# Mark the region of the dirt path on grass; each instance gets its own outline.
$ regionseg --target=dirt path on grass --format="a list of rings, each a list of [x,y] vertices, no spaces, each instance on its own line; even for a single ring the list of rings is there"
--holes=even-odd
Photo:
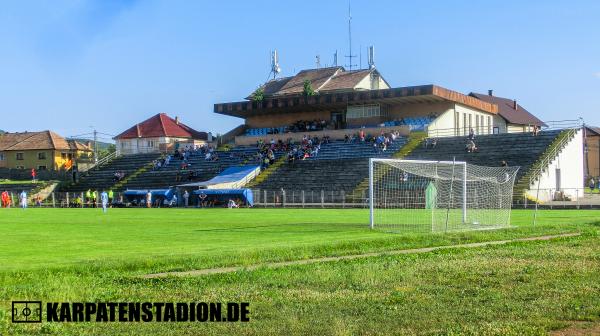
[[[174,272],[168,272],[149,274],[140,277],[148,279],[170,277],[199,276],[235,272],[243,270],[250,271],[255,270],[262,267],[273,268],[297,265],[302,265],[315,263],[355,259],[379,256],[407,254],[425,253],[438,250],[462,248],[472,248],[495,245],[499,245],[516,242],[539,241],[549,240],[553,239],[579,236],[581,233],[564,233],[566,234],[549,235],[514,239],[508,240],[492,241],[452,245],[410,249],[386,251],[333,257],[322,257],[309,259],[280,262],[274,262],[257,264],[253,265],[203,269],[198,270]]]

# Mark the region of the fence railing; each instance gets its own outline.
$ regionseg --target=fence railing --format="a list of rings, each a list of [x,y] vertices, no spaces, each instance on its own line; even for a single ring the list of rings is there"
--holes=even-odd
[[[342,190],[269,190],[253,189],[254,207],[259,208],[360,208],[367,209],[369,206],[368,189],[358,194]],[[546,189],[540,189],[539,196],[543,201],[537,202],[537,207],[546,209],[600,209],[600,189],[580,188]],[[37,200],[30,194],[28,200],[28,206],[33,207],[67,208],[89,208],[101,206],[99,197],[87,198],[85,192],[52,192],[44,199]],[[145,207],[145,202],[129,202],[122,192],[114,192],[109,202],[114,207]],[[526,195],[515,195],[512,204],[512,209],[532,209],[537,208],[533,197]],[[19,193],[13,192],[9,193],[12,207],[19,207]],[[195,207],[199,206],[197,197],[195,196],[189,199],[189,207]],[[178,206],[184,206],[183,199],[179,197]],[[154,207],[163,207],[164,203],[153,204]],[[419,200],[413,200],[416,205]]]

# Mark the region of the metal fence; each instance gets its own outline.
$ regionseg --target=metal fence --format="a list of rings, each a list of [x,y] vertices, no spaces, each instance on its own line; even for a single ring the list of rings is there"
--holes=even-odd
[[[368,189],[359,193],[353,193],[342,190],[269,190],[253,189],[254,207],[261,208],[363,208],[369,208]],[[546,209],[600,209],[600,190],[587,188],[564,188],[559,190],[555,189],[540,189],[539,195],[536,190],[528,195],[514,195],[512,209],[533,209],[537,208]],[[99,198],[88,199],[84,192],[52,192],[44,198],[38,198],[34,195],[28,195],[28,206],[33,207],[68,208],[92,208],[101,206]],[[145,207],[145,204],[128,202],[127,198],[120,192],[115,192],[110,202],[114,207]],[[13,208],[19,206],[19,193],[13,192],[9,194]],[[190,198],[189,207],[198,207],[197,198]],[[178,197],[178,206],[184,206],[182,197]],[[541,201],[535,203],[536,195]],[[163,207],[162,203],[155,206]]]

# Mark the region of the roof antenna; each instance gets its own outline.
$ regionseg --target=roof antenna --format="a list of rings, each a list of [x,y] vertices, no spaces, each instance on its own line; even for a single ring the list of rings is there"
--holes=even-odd
[[[362,69],[362,45],[360,45],[359,48],[359,69]]]
[[[320,57],[320,55],[316,55],[315,58],[316,65],[317,69],[321,68]]]
[[[373,69],[375,68],[374,55],[374,46],[370,46],[368,49],[368,65],[369,69]]]
[[[337,67],[338,65],[338,54],[337,50],[336,50],[333,56],[333,66]]]
[[[351,71],[353,66],[357,65],[352,63],[354,62],[351,60],[357,56],[352,54],[352,43],[351,26],[351,22],[352,18],[351,13],[351,7],[350,0],[348,2],[348,26],[349,46],[349,55],[344,56],[350,60],[348,60],[349,64],[347,65],[350,71]]]
[[[273,77],[274,80],[281,71],[281,69],[279,63],[277,50],[276,49],[271,52],[271,71],[269,77],[272,75]]]

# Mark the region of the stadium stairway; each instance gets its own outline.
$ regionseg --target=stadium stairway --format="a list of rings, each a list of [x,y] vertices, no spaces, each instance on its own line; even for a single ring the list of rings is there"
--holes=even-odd
[[[536,182],[540,177],[542,173],[546,171],[549,162],[553,161],[564,147],[575,137],[577,130],[575,129],[567,129],[560,132],[559,134],[547,148],[519,179],[515,182],[514,193],[515,197],[519,197],[525,193],[525,192],[530,186],[532,182]],[[537,199],[529,199],[532,201],[537,201]]]
[[[251,187],[265,191],[292,190],[310,192],[325,190],[329,191],[350,193],[368,174],[368,158],[373,157],[390,157],[406,144],[407,139],[402,137],[392,143],[386,151],[377,150],[371,143],[348,143],[341,141],[333,141],[327,144],[323,144],[317,156],[291,163],[284,162],[278,169],[261,181]]]
[[[411,132],[405,145],[392,155],[392,158],[399,159],[405,158],[409,154],[417,147],[421,146],[421,143],[427,136],[425,132]],[[350,195],[348,195],[348,200],[357,199],[366,197],[366,191],[369,187],[369,179],[368,174],[354,189]]]

